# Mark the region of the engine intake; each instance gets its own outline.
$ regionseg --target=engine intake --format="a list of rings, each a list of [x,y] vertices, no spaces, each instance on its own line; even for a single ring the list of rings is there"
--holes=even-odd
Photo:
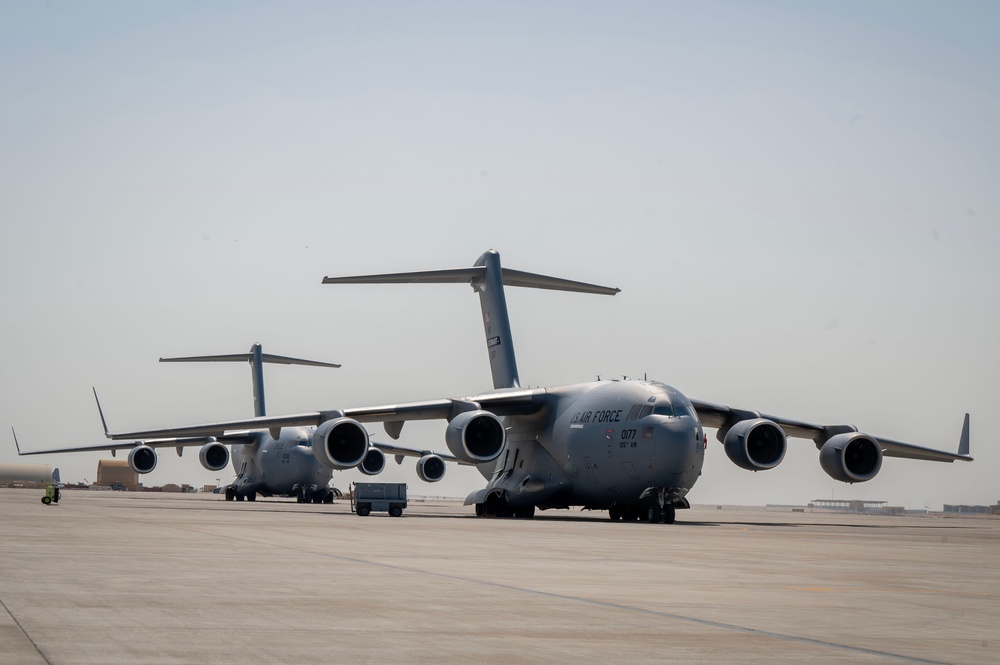
[[[140,443],[131,450],[128,456],[128,462],[131,468],[136,472],[140,474],[146,474],[151,472],[155,469],[157,462],[157,456],[154,449],[144,444]]]
[[[782,461],[786,451],[786,435],[779,425],[769,420],[762,418],[739,421],[729,429],[724,438],[724,445],[727,456],[738,466],[745,469],[756,471],[774,468]]]
[[[883,456],[881,445],[872,437],[859,432],[837,434],[824,443],[820,451],[820,463],[826,474],[839,481],[849,483],[863,482],[874,478],[880,470]]]
[[[385,469],[386,463],[386,457],[383,451],[375,447],[370,447],[358,468],[364,475],[373,476],[380,474]]]
[[[463,461],[475,464],[492,461],[498,457],[502,451],[505,443],[505,428],[499,418],[488,411],[478,410],[461,413],[451,420],[446,431],[446,443],[453,455]]]
[[[433,454],[428,454],[419,459],[416,466],[418,477],[425,482],[438,482],[444,477],[446,469],[446,463],[440,456]]]
[[[356,467],[364,460],[369,450],[369,439],[367,431],[359,422],[347,417],[340,417],[325,422],[318,426],[312,435],[313,451],[318,461],[329,469],[344,470]]]
[[[199,450],[199,460],[203,467],[210,471],[218,471],[222,470],[229,464],[230,456],[228,447],[211,437],[206,444]]]

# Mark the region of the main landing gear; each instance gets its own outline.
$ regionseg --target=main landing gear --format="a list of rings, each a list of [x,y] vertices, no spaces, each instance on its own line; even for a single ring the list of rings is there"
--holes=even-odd
[[[303,489],[296,496],[297,503],[328,504],[333,504],[334,495],[333,491],[328,489],[324,492],[323,490],[313,492]]]
[[[511,508],[507,503],[506,499],[496,494],[492,494],[487,497],[486,502],[475,504],[475,508],[477,517],[519,518],[526,519],[533,518],[535,513],[535,506],[531,506],[515,509]]]
[[[610,521],[645,521],[651,523],[660,523],[671,524],[675,522],[676,510],[674,506],[668,505],[662,508],[656,503],[642,505],[612,506],[609,510]]]
[[[244,499],[248,501],[255,501],[256,497],[256,492],[253,492],[246,494],[241,493],[237,491],[232,487],[226,487],[225,496],[226,501],[244,501]]]

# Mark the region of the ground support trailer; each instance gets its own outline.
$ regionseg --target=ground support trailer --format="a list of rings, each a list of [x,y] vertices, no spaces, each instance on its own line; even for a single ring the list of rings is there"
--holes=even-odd
[[[360,516],[367,516],[373,511],[388,512],[391,517],[400,517],[407,505],[407,485],[403,483],[354,483],[351,495],[351,507],[353,512]]]

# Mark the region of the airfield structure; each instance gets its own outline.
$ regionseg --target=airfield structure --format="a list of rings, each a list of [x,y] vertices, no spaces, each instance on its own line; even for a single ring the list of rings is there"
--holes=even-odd
[[[105,487],[111,487],[119,484],[129,491],[138,491],[139,487],[138,477],[138,473],[134,471],[126,460],[109,460],[103,459],[98,462],[97,479],[97,485]]]

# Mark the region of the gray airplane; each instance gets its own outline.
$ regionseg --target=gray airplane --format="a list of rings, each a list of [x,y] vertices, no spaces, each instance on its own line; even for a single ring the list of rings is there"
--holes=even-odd
[[[386,468],[386,455],[380,447],[397,456],[397,462],[404,456],[419,456],[418,469],[422,478],[430,482],[439,480],[444,476],[445,461],[458,462],[455,458],[384,444],[373,443],[356,459],[342,459],[338,465],[313,453],[313,427],[293,427],[248,431],[220,432],[216,435],[185,437],[151,438],[132,442],[38,451],[17,451],[21,455],[110,450],[114,454],[121,449],[129,449],[128,461],[132,469],[141,474],[151,473],[157,465],[156,448],[176,448],[179,456],[185,447],[200,446],[199,459],[203,467],[211,471],[222,471],[231,461],[237,476],[233,483],[225,487],[225,498],[231,501],[255,500],[257,496],[293,496],[301,503],[333,503],[334,491],[329,485],[334,469],[358,468],[365,475],[376,475]],[[161,358],[159,362],[249,362],[251,369],[255,418],[266,416],[263,371],[263,363],[340,368],[339,364],[300,359],[263,353],[261,344],[254,344],[246,354]],[[119,439],[109,431],[98,400],[98,407],[106,437]]]
[[[649,380],[597,381],[550,388],[521,389],[504,293],[505,286],[512,286],[614,295],[617,289],[502,268],[497,251],[483,253],[472,267],[446,270],[325,278],[323,284],[466,283],[479,295],[493,380],[493,390],[465,397],[258,418],[112,435],[120,438],[158,436],[226,436],[231,430],[313,425],[313,450],[332,461],[361,459],[370,445],[364,422],[381,422],[392,439],[398,438],[406,420],[442,419],[448,422],[444,440],[456,459],[475,465],[489,482],[484,488],[469,495],[466,501],[481,516],[533,517],[535,509],[568,508],[572,506],[609,511],[611,519],[673,523],[676,509],[689,507],[687,496],[701,474],[707,440],[704,427],[715,428],[729,458],[743,469],[758,471],[775,468],[784,458],[788,436],[813,440],[818,449],[821,468],[833,478],[850,484],[874,479],[885,456],[947,462],[969,460],[969,414],[965,418],[957,454],[936,450],[862,433],[848,425],[825,426],[692,399],[665,383]]]

